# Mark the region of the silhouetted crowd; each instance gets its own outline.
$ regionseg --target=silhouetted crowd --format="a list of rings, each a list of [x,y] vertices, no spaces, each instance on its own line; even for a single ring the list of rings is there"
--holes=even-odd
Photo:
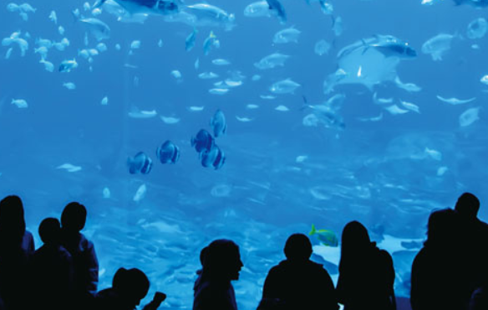
[[[87,214],[86,207],[76,202],[69,203],[64,209],[60,220],[53,218],[45,218],[39,226],[39,235],[44,245],[35,251],[33,235],[26,230],[23,205],[19,196],[9,196],[0,201],[0,310],[48,309],[53,310],[133,310],[148,293],[150,285],[149,280],[142,270],[119,268],[113,278],[112,287],[98,291],[98,261],[93,243],[81,233],[85,225]],[[329,274],[323,266],[310,260],[312,253],[312,244],[306,235],[296,233],[288,238],[284,247],[285,259],[270,270],[264,283],[262,298],[257,310],[307,310],[311,309],[338,310],[341,303],[345,310],[394,310],[403,308],[396,300],[394,290],[395,272],[391,255],[387,251],[380,249],[370,239],[368,231],[360,222],[352,221],[347,224],[342,232],[338,282],[336,288]],[[428,220],[426,241],[414,260],[412,267],[410,306],[414,310],[488,310],[488,225],[477,218],[480,202],[473,194],[465,193],[459,197],[454,209],[448,208],[432,212]],[[196,272],[198,276],[194,286],[193,310],[237,310],[236,298],[231,281],[238,280],[240,271],[243,266],[238,245],[231,240],[217,239],[204,248],[200,254],[201,269]],[[166,298],[165,293],[157,292],[152,301],[142,309],[147,310],[156,310]]]

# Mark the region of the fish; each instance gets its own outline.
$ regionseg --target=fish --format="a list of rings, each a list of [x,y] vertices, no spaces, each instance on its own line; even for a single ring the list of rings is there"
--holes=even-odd
[[[269,17],[271,16],[271,12],[270,7],[267,1],[265,0],[264,1],[260,1],[254,2],[246,6],[244,10],[244,16],[249,17]]]
[[[212,60],[212,62],[214,65],[220,66],[224,66],[232,64],[231,63],[231,62],[225,59],[216,59]]]
[[[59,51],[64,51],[70,44],[69,40],[67,38],[63,38],[60,42],[53,43],[53,47],[54,47]]]
[[[459,123],[460,127],[465,127],[469,126],[478,120],[479,120],[479,115],[480,107],[474,107],[476,108],[471,108],[462,113],[459,117]]]
[[[55,11],[54,10],[52,11],[51,12],[48,18],[55,24],[57,25],[57,16]]]
[[[187,108],[190,112],[200,112],[204,110],[204,106],[191,106]]]
[[[33,8],[30,4],[26,3],[19,5],[18,5],[14,3],[11,3],[7,4],[7,10],[11,12],[19,12],[19,16],[25,21],[29,20],[28,19],[28,13],[35,13],[37,9]]]
[[[42,59],[38,62],[44,65],[45,70],[49,72],[53,72],[54,70],[54,64],[44,59]]]
[[[134,50],[135,49],[140,49],[141,45],[141,41],[139,40],[133,40],[130,45],[130,49]]]
[[[343,103],[346,98],[344,94],[336,94],[323,103],[322,104],[312,105],[308,104],[306,97],[303,97],[305,105],[305,107],[312,109],[314,117],[310,115],[305,116],[302,122],[304,126],[311,126],[316,127],[320,124],[327,128],[339,130],[343,130],[345,128],[345,124],[343,119],[339,112],[342,107]]]
[[[64,60],[60,65],[58,70],[59,72],[68,73],[72,71],[70,70],[77,68],[78,66],[76,59],[72,59],[74,60]]]
[[[218,95],[226,95],[224,94],[228,93],[229,89],[225,88],[211,88],[213,89],[209,89],[209,93],[211,94]]]
[[[457,36],[445,33],[441,33],[427,40],[422,46],[421,50],[424,54],[431,55],[433,61],[441,61],[443,58],[445,53],[451,49],[452,41]]]
[[[59,26],[58,28],[58,32],[61,36],[64,35],[65,31],[64,27],[63,26]]]
[[[163,165],[164,164],[170,163],[174,164],[179,160],[180,154],[179,148],[173,143],[171,141],[167,140],[157,149],[156,154],[157,157]]]
[[[467,99],[460,99],[452,97],[453,98],[445,98],[441,96],[437,95],[437,98],[441,101],[448,103],[452,105],[456,105],[465,104],[473,101],[476,100],[476,97],[471,98]]]
[[[2,41],[2,46],[9,46],[13,44],[17,44],[21,52],[21,57],[25,57],[26,52],[29,48],[29,43],[24,39],[20,37],[21,33],[19,32],[15,32],[10,35],[10,37],[4,38]]]
[[[284,8],[282,4],[277,0],[266,0],[268,4],[269,8],[273,14],[277,16],[282,24],[286,23],[287,19],[287,16]]]
[[[186,51],[190,51],[195,46],[196,38],[197,33],[198,35],[198,31],[195,27],[192,32],[192,33],[189,34],[185,41],[185,49]]]
[[[157,111],[155,110],[140,110],[134,107],[129,113],[128,112],[129,117],[139,119],[146,119],[155,117],[157,115]]]
[[[214,114],[210,121],[210,125],[213,131],[215,139],[216,138],[222,136],[226,133],[227,126],[226,121],[226,119],[224,114],[219,108]]]
[[[19,108],[28,108],[28,102],[27,104],[26,100],[22,99],[13,99],[11,100],[11,104],[12,104],[18,107]]]
[[[400,100],[401,105],[406,109],[420,114],[420,110],[418,106],[415,104]]]
[[[102,191],[102,197],[105,199],[110,199],[111,195],[110,189],[108,187],[104,187]]]
[[[396,68],[401,60],[411,59],[415,58],[416,52],[405,42],[397,38],[390,35],[377,35],[370,38],[362,39],[341,49],[338,54],[338,69],[333,73],[328,76],[324,82],[324,93],[328,94],[334,90],[335,86],[342,84],[361,84],[373,91],[374,86],[386,82],[394,81],[397,77]]]
[[[276,99],[276,96],[268,95],[260,95],[260,98],[266,100],[272,100]]]
[[[179,123],[180,121],[180,119],[175,117],[170,117],[160,116],[161,120],[166,124],[170,124],[170,125]]]
[[[232,30],[235,26],[235,15],[228,13],[222,9],[216,6],[205,3],[196,3],[198,4],[189,5],[185,6],[184,11],[194,18],[190,18],[190,24],[195,27],[223,27],[227,31]]]
[[[220,46],[220,42],[217,38],[213,31],[211,31],[209,35],[205,40],[203,44],[204,55],[208,55],[209,54],[211,49],[214,48],[219,48]]]
[[[9,48],[6,53],[5,56],[6,61],[8,59],[9,59],[13,50],[13,48]]]
[[[45,60],[47,58],[48,50],[46,47],[42,46],[38,48],[33,49],[35,54],[40,54],[41,58],[41,60]]]
[[[107,47],[105,43],[101,42],[97,44],[96,48],[99,52],[103,53],[103,52],[107,51],[108,48]]]
[[[246,117],[240,117],[236,115],[237,116],[235,116],[238,121],[241,122],[250,122],[254,120],[254,119]]]
[[[244,83],[240,80],[238,80],[226,79],[224,82],[227,87],[231,87],[231,88],[240,86]]]
[[[246,109],[252,110],[254,109],[258,109],[259,107],[259,105],[253,104],[247,104],[246,107]]]
[[[395,83],[397,86],[398,87],[405,90],[409,92],[418,92],[422,90],[422,88],[412,83],[403,83],[398,76],[395,79]]]
[[[82,167],[73,165],[69,163],[66,163],[56,167],[56,169],[60,169],[65,170],[68,172],[72,173],[74,172],[78,172],[82,170]]]
[[[62,84],[63,86],[69,90],[74,90],[76,89],[76,85],[74,83],[70,82],[66,82]]]
[[[214,139],[210,133],[206,130],[205,129],[201,129],[197,134],[196,136],[191,138],[191,146],[194,147],[197,152],[200,153],[205,150],[210,150],[214,145],[215,144]]]
[[[143,152],[139,152],[133,157],[129,157],[127,161],[127,165],[129,169],[129,173],[132,174],[138,174],[136,173],[146,174],[150,173],[150,172],[152,168],[152,159]]]
[[[343,32],[343,26],[342,17],[339,16],[337,17],[332,16],[332,22],[333,20],[332,26],[332,30],[334,34],[336,37],[340,36]]]
[[[424,151],[425,155],[432,159],[437,161],[441,161],[442,159],[442,153],[436,150],[426,147]]]
[[[144,184],[143,184],[139,186],[134,196],[133,197],[133,201],[135,202],[139,202],[143,199],[145,198],[147,190],[147,186]]]
[[[283,54],[279,53],[273,53],[263,58],[258,62],[254,63],[255,67],[261,70],[265,70],[274,68],[279,66],[283,67],[286,60],[290,58],[290,56],[288,55]]]
[[[394,105],[384,107],[385,111],[386,109],[390,114],[394,115],[398,115],[408,113],[409,111],[405,109],[400,108],[398,105],[394,104]]]
[[[276,107],[275,110],[282,112],[286,112],[289,111],[289,108],[283,105],[280,105]]]
[[[100,41],[105,40],[110,38],[111,30],[109,26],[107,24],[96,18],[80,18],[78,21],[83,24],[90,34],[98,41]]]
[[[106,95],[103,99],[102,97],[101,104],[102,105],[108,105],[108,98]]]
[[[206,149],[201,152],[201,162],[202,166],[207,167],[212,167],[216,170],[220,169],[224,164],[226,160],[225,154],[222,151],[218,146],[214,144],[210,149]]]
[[[488,23],[486,19],[484,18],[477,18],[468,24],[467,31],[467,37],[470,39],[480,39],[484,37],[488,31]]]
[[[274,35],[273,39],[273,43],[278,44],[294,43],[298,43],[298,39],[301,33],[300,31],[293,26],[279,31]]]
[[[480,82],[486,85],[488,85],[488,75],[484,75],[480,80]]]
[[[111,0],[115,2],[126,11],[126,14],[131,16],[140,14],[155,15],[165,16],[180,13],[180,8],[179,1],[153,0]],[[104,5],[109,0],[98,0],[93,6],[94,8],[98,8]]]
[[[328,54],[330,49],[331,49],[332,45],[323,39],[316,42],[314,49],[315,54],[321,56],[325,54]]]
[[[201,79],[214,79],[219,77],[219,75],[215,73],[211,72],[204,72],[202,73],[201,73],[197,76]]]
[[[177,70],[173,70],[172,72],[171,70],[171,75],[179,82],[183,81],[182,80],[182,76],[181,72]]]
[[[333,231],[324,229],[319,229],[318,231],[313,223],[312,226],[310,233],[309,231],[309,236],[314,236],[314,234],[317,238],[323,245],[333,247],[337,247],[339,243],[338,239],[336,235]]]
[[[458,5],[466,4],[469,5],[476,7],[481,7],[479,8],[487,7],[488,5],[488,0],[454,0],[455,4]]]
[[[293,81],[290,78],[283,80],[273,83],[269,89],[272,93],[277,94],[287,94],[289,93],[294,94],[294,92],[297,88],[301,86],[301,85]]]

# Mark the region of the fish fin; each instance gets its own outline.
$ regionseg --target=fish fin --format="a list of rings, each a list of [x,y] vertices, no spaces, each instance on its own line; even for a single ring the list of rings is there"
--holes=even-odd
[[[314,224],[312,224],[312,227],[310,233],[309,231],[309,236],[310,236],[314,235],[317,231],[316,232],[316,228]]]

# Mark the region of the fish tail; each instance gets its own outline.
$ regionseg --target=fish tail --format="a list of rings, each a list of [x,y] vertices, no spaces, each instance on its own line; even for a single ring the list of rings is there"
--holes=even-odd
[[[311,236],[315,234],[316,234],[316,228],[314,224],[312,224],[312,227],[310,233],[309,231],[309,236]]]

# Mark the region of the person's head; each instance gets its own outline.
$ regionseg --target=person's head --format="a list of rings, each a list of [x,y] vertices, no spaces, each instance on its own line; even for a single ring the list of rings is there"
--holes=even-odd
[[[243,265],[240,256],[239,248],[233,241],[224,239],[219,239],[212,242],[208,245],[206,250],[203,251],[203,273],[206,278],[225,281],[236,280],[239,278],[239,272]]]
[[[284,249],[284,253],[288,260],[308,260],[312,254],[313,250],[312,249],[312,245],[308,237],[303,234],[297,233],[291,235],[287,240]]]
[[[435,211],[431,213],[428,220],[427,235],[427,240],[425,244],[434,245],[440,245],[457,244],[455,240],[454,240],[458,234],[457,227],[458,229],[458,224],[455,210],[449,209],[444,209]]]
[[[150,283],[146,275],[140,270],[136,268],[128,269],[123,268],[119,268],[115,274],[112,282],[112,286],[115,291],[126,301],[128,307],[134,307],[140,304],[140,302],[147,294],[149,289]]]
[[[460,215],[464,217],[473,219],[477,218],[477,216],[480,206],[480,202],[478,198],[474,195],[466,192],[461,195],[458,199],[454,208],[456,212]]]
[[[45,218],[41,223],[38,230],[40,238],[44,244],[55,244],[59,242],[60,235],[61,231],[61,228],[59,220],[55,218]]]
[[[86,222],[87,212],[85,206],[77,202],[71,202],[65,207],[62,213],[61,218],[61,222],[63,229],[74,232],[80,232],[84,227]]]
[[[347,248],[352,248],[363,249],[369,247],[371,244],[370,238],[366,227],[357,221],[350,221],[344,228],[342,234],[342,249]]]
[[[8,238],[17,242],[21,242],[22,239],[25,232],[26,227],[24,215],[24,210],[22,200],[17,196],[12,195],[6,197],[0,201],[0,234],[2,238]]]

